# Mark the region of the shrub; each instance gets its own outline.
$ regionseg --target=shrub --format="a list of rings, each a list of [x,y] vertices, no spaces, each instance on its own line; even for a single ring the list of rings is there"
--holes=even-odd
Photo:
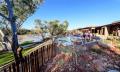
[[[96,52],[94,53],[100,54],[103,52],[101,51],[103,50],[99,49],[92,48],[91,51]]]

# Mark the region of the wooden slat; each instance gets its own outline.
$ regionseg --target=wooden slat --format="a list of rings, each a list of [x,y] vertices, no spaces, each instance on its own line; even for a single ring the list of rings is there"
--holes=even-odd
[[[34,72],[34,61],[33,54],[32,52],[30,56],[31,68],[31,72]]]
[[[4,68],[4,72],[7,72],[6,68],[5,70]]]
[[[29,54],[22,59],[19,60],[19,62],[21,63],[17,64],[14,62],[13,62],[7,66],[1,69],[3,70],[0,71],[7,72],[42,72],[40,71],[42,66],[43,65],[55,55],[55,52],[54,47],[51,41],[51,43],[50,43],[44,43],[44,45],[41,44],[34,49],[32,50],[34,51],[29,52]]]
[[[16,72],[16,67],[14,62],[12,65],[13,72]]]
[[[9,66],[9,72],[13,72],[11,70],[11,66]]]
[[[41,47],[38,51],[38,55],[39,67],[43,64],[42,63],[41,51],[42,48]]]

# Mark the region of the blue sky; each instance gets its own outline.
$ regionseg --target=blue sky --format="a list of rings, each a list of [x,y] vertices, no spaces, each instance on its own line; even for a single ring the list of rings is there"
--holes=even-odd
[[[43,4],[39,7],[33,15],[27,19],[28,20],[24,22],[23,26],[24,28],[28,28],[29,29],[34,28],[34,21],[35,19],[48,20],[52,20],[57,19],[61,21],[67,20],[68,22],[69,20],[69,25],[68,29],[73,29],[85,27],[91,26],[95,26],[107,24],[111,23],[111,22],[120,20],[120,0],[45,0]]]

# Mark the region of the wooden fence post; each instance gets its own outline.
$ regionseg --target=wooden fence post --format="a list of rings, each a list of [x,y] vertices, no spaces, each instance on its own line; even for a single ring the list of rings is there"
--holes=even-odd
[[[20,59],[19,57],[19,59],[17,63],[14,61],[9,65],[6,67],[5,67],[1,70],[0,71],[5,72],[9,72],[7,71],[12,72],[38,72],[42,71],[43,72],[44,70],[43,71],[41,66],[44,66],[45,63],[49,61],[47,60],[49,60],[53,57],[55,56],[55,49],[54,44],[51,44],[47,43],[46,45],[38,46],[37,45],[36,49],[33,49],[32,53],[31,51],[29,55],[24,57],[20,57],[20,56],[19,54]],[[18,49],[18,55],[20,51],[21,53],[22,50],[19,51]],[[19,65],[18,63],[19,61]]]

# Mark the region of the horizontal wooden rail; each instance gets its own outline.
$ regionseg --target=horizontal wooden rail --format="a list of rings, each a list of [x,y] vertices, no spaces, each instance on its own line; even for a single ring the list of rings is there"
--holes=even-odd
[[[55,56],[55,48],[51,40],[48,41],[43,43],[37,46],[31,50],[26,52],[27,54],[28,52],[28,55],[24,57],[25,58],[18,60],[21,62],[18,64],[17,65],[15,61],[13,61],[10,63],[1,67],[0,68],[0,72],[38,72],[42,71],[41,67],[49,60],[53,57]]]

